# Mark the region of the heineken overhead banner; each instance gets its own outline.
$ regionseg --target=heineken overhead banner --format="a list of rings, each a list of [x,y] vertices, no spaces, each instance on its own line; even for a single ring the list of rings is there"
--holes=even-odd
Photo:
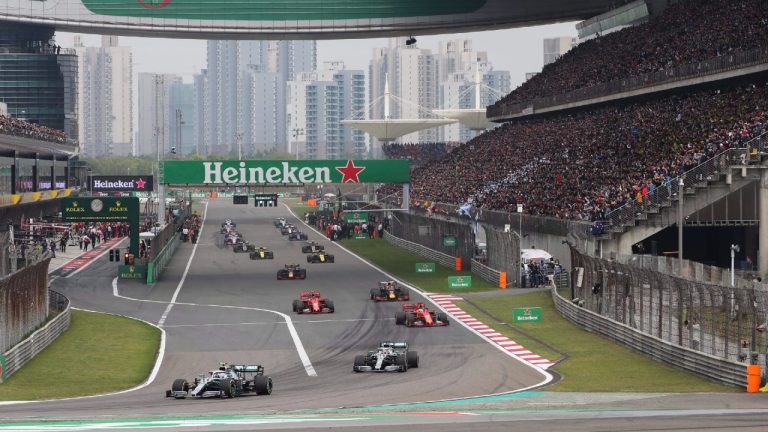
[[[160,162],[160,181],[165,184],[221,185],[234,184],[295,184],[318,183],[409,183],[410,179],[409,161],[405,160],[316,160],[282,161],[260,160],[236,161],[186,161],[169,160]]]
[[[140,192],[151,192],[153,189],[153,175],[133,176],[115,175],[117,176],[91,176],[90,190],[93,192],[119,191]]]

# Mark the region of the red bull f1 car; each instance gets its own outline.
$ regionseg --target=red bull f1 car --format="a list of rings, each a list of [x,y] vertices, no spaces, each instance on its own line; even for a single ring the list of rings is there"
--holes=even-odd
[[[383,282],[379,282],[378,288],[372,288],[370,292],[370,299],[378,302],[383,301],[410,301],[410,294],[408,290],[400,286],[395,281],[385,281]]]
[[[270,259],[274,259],[274,252],[269,250],[264,247],[260,247],[254,249],[249,255],[250,259],[255,260]]]
[[[302,253],[308,254],[309,253],[313,253],[324,250],[324,246],[318,243],[313,241],[314,242],[309,242],[302,246]]]
[[[335,263],[335,255],[329,254],[324,251],[320,251],[307,255],[307,263]]]
[[[278,270],[277,275],[277,280],[296,279],[306,279],[306,269],[302,269],[298,264],[286,264],[284,269]]]
[[[410,368],[417,368],[419,365],[419,357],[416,351],[408,350],[408,346],[407,342],[395,342],[385,341],[380,343],[377,349],[369,351],[365,354],[355,356],[353,372],[405,372]]]
[[[414,304],[403,304],[403,310],[396,313],[395,319],[396,325],[404,325],[408,327],[428,327],[445,326],[449,325],[447,313],[431,310],[423,303],[416,303]]]
[[[308,291],[299,293],[300,298],[293,301],[293,311],[299,314],[309,313],[313,314],[322,313],[334,313],[335,309],[333,301],[322,297],[319,291]]]
[[[189,397],[201,398],[208,397],[233,398],[249,394],[254,395],[271,395],[273,386],[271,377],[265,376],[263,366],[257,365],[231,365],[224,363],[217,370],[212,370],[206,374],[199,374],[194,380],[178,379],[174,380],[171,389],[166,391],[166,397],[172,397],[176,399],[183,399]]]

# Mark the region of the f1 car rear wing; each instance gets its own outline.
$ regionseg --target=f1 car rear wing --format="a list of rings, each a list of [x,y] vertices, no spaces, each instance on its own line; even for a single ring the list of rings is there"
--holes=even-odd
[[[254,373],[258,375],[263,375],[264,371],[264,367],[260,365],[229,365],[233,372]]]
[[[307,298],[320,298],[321,296],[320,292],[318,291],[305,291],[299,293],[299,297],[302,299]]]
[[[388,348],[403,349],[407,349],[408,347],[408,343],[404,341],[397,342],[387,341],[382,341],[379,345],[380,348]]]
[[[403,310],[416,309],[426,309],[426,305],[423,303],[416,303],[414,304],[403,304],[403,307],[402,305]]]

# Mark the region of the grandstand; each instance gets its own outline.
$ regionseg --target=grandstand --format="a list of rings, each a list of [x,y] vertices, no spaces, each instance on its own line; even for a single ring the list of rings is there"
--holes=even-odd
[[[759,56],[747,67],[731,66],[731,75],[716,75],[688,84],[644,94],[620,94],[614,99],[580,107],[573,105],[550,110],[545,114],[527,113],[481,135],[414,171],[410,192],[414,202],[426,201],[514,212],[521,203],[526,214],[584,221],[601,221],[608,229],[597,233],[605,252],[630,253],[633,246],[650,251],[650,243],[673,244],[666,250],[675,252],[674,233],[667,228],[676,224],[679,216],[672,201],[678,200],[677,182],[684,181],[684,192],[696,206],[685,206],[682,216],[695,216],[699,230],[716,225],[756,225],[762,211],[762,190],[754,185],[761,175],[747,169],[758,168],[763,148],[763,135],[768,114],[768,58]],[[761,0],[706,0],[678,2],[650,21],[584,42],[487,110],[490,117],[514,105],[517,109],[544,98],[557,99],[561,95],[650,73],[663,73],[685,65],[740,53],[768,51],[768,2]],[[697,260],[722,263],[713,251],[690,251]],[[694,185],[683,174],[708,162],[706,175],[697,177]],[[756,235],[753,228],[725,232],[724,237]],[[733,176],[733,166],[743,166],[743,174]],[[395,188],[386,186],[381,189],[384,195],[395,193]],[[756,256],[756,241],[745,254]],[[768,270],[768,253],[760,266]],[[739,154],[728,151],[747,148]],[[412,154],[412,159],[428,159]],[[711,192],[722,183],[718,193]]]

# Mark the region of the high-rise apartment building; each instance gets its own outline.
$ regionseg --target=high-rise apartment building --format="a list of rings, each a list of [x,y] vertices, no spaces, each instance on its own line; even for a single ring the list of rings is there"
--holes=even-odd
[[[162,154],[167,154],[174,145],[171,136],[170,128],[174,123],[174,118],[171,114],[170,101],[170,90],[172,85],[182,82],[182,78],[176,75],[166,74],[140,73],[138,77],[138,104],[139,108],[138,119],[138,132],[137,154],[155,156],[159,150]]]
[[[197,150],[194,133],[195,127],[195,109],[196,97],[194,83],[172,82],[169,88],[169,110],[167,117],[171,122],[169,129],[169,145],[176,148],[177,154],[184,155],[195,154]]]
[[[285,102],[286,83],[302,72],[313,72],[316,67],[316,41],[208,41],[206,73],[196,83],[199,101],[203,98],[205,105],[203,111],[198,107],[198,112],[205,111],[207,118],[202,141],[210,153],[227,154],[239,151],[244,154],[286,149],[286,125]],[[200,94],[201,87],[205,89],[202,98]],[[262,105],[261,97],[267,98]]]
[[[314,159],[365,158],[367,150],[364,132],[340,124],[341,120],[365,109],[365,76],[363,71],[346,69],[342,61],[326,62],[323,68],[316,72],[299,74],[296,79],[288,83],[288,134],[289,148],[292,153],[298,152],[299,156]]]
[[[546,38],[543,42],[543,58],[545,66],[556,61],[561,56],[566,53],[578,43],[578,38],[574,37],[558,37],[556,38]]]
[[[391,104],[390,109],[391,118],[410,119],[427,118],[431,116],[430,112],[437,107],[438,58],[430,49],[420,49],[417,45],[405,46],[406,38],[391,38],[388,48],[375,48],[370,66],[370,98],[372,103],[369,115],[373,119],[381,119],[384,115],[383,103],[376,103],[384,94],[384,86],[388,76],[390,93],[408,102],[401,104]],[[434,128],[410,134],[400,138],[400,142],[435,142],[437,135]],[[380,144],[372,139],[371,152],[374,157],[380,154]]]
[[[77,35],[74,45],[78,56],[79,82],[78,86],[79,92],[78,103],[80,116],[79,139],[83,155],[94,157],[111,155],[122,156],[135,155],[133,142],[132,55],[130,48],[118,46],[118,36],[102,36],[101,47],[84,47]]]

